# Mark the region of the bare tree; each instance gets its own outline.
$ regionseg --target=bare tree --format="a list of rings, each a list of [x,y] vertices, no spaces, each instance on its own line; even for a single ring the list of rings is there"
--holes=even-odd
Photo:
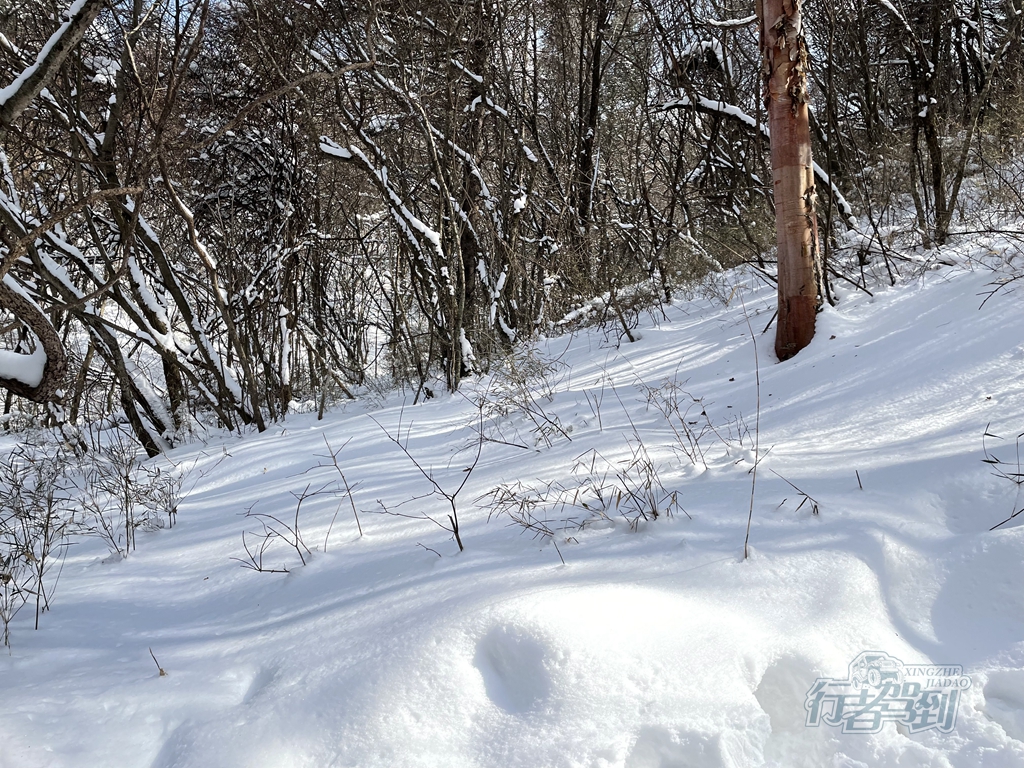
[[[20,396],[36,402],[47,402],[55,397],[66,371],[65,353],[57,331],[38,305],[3,278],[45,224],[29,234],[21,225],[16,192],[11,188],[0,205],[0,220],[17,241],[7,237],[8,252],[0,267],[0,307],[11,313],[36,338],[36,353],[27,355],[16,352],[0,352],[0,363],[8,363],[0,368],[0,385]],[[70,53],[74,50],[103,7],[105,0],[83,0],[72,5],[65,20],[41,49],[35,61],[25,68],[12,83],[0,92],[0,140],[5,139],[8,130],[53,78]],[[0,166],[7,167],[6,154],[0,149]]]

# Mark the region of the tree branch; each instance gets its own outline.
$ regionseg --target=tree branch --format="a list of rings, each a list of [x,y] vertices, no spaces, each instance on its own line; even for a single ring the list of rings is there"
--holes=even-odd
[[[68,18],[50,37],[40,51],[35,62],[27,68],[8,86],[0,91],[0,131],[7,129],[39,94],[63,63],[66,58],[77,46],[105,4],[105,0],[76,0],[64,15]]]

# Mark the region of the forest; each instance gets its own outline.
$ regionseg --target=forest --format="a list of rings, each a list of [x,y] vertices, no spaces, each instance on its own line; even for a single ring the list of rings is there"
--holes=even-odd
[[[110,419],[125,423],[150,456],[187,439],[190,422],[262,430],[303,401],[322,409],[365,388],[411,387],[418,399],[487,370],[522,341],[581,323],[611,323],[628,343],[643,311],[689,292],[706,275],[745,263],[774,281],[775,217],[758,24],[750,3],[640,0],[407,2],[215,2],[78,0],[70,9],[38,0],[0,5],[2,105],[2,271],[4,423],[66,425]],[[834,303],[832,284],[861,285],[864,266],[881,262],[894,277],[899,257],[891,243],[905,207],[912,204],[915,241],[927,250],[958,230],[962,184],[972,174],[985,173],[1005,210],[1021,210],[1020,181],[1005,170],[1021,143],[1021,12],[1017,0],[800,2],[806,46],[821,300]]]

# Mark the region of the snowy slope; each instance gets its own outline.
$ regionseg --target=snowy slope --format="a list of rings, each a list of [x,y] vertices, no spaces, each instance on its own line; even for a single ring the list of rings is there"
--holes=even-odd
[[[173,461],[192,468],[175,528],[146,535],[130,559],[111,563],[98,541],[76,546],[69,557],[53,608],[38,633],[19,621],[10,656],[0,656],[0,766],[201,768],[323,766],[715,767],[720,766],[1024,766],[1024,526],[988,530],[1022,505],[1015,488],[982,464],[982,433],[1006,436],[996,453],[1007,459],[1024,424],[1024,295],[1006,290],[978,309],[993,273],[958,265],[934,270],[870,297],[853,291],[822,315],[813,345],[782,365],[771,354],[771,290],[734,276],[719,300],[685,301],[645,320],[640,341],[617,346],[614,333],[590,330],[540,343],[536,356],[550,362],[551,398],[533,381],[532,420],[506,382],[488,379],[417,405],[397,394],[382,404],[352,403],[322,421],[299,415],[259,436],[224,437],[174,451]],[[852,658],[877,649],[910,663],[960,664],[972,678],[954,732],[905,735],[891,723],[877,735],[842,735],[833,727],[805,728],[804,696],[818,676],[843,677]],[[586,525],[536,539],[489,509],[486,494],[500,484],[610,487],[640,443],[682,509],[633,526],[612,507]],[[318,496],[303,503],[301,529],[314,554],[307,566],[280,544],[267,559],[290,573],[257,573],[240,566],[242,532],[259,529],[246,508],[293,518],[297,492],[333,480],[333,468],[323,469],[326,439],[339,453],[366,535],[359,537],[347,500]],[[445,504],[386,434],[408,436],[408,450],[447,490],[457,488],[476,452],[480,398],[489,399],[482,455],[458,499],[465,552],[423,513],[444,519]],[[671,394],[667,379],[703,402],[686,419],[716,427],[702,441],[704,460],[689,461],[644,388]],[[760,363],[759,463],[748,561],[742,560],[758,414],[752,327]],[[592,504],[562,512],[578,520],[594,513]],[[169,674],[159,678],[149,648]]]

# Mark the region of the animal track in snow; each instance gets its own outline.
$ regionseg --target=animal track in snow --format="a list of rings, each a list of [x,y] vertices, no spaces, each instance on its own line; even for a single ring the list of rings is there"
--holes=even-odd
[[[720,768],[733,765],[723,754],[719,736],[709,736],[705,734],[682,733],[659,726],[649,726],[641,730],[625,761],[624,768]]]
[[[984,711],[987,716],[1001,726],[1008,736],[1019,741],[1024,741],[1024,670],[1007,670],[992,673],[984,687],[983,693],[985,698]]]
[[[497,706],[512,714],[521,714],[537,708],[549,695],[551,688],[550,675],[545,663],[549,655],[549,649],[543,639],[533,635],[524,627],[509,624],[493,627],[477,644],[474,664],[481,673],[488,698]]]
[[[783,656],[766,669],[754,693],[755,698],[770,720],[771,733],[764,747],[764,758],[795,768],[811,768],[828,764],[835,751],[834,739],[827,728],[806,728],[806,713],[804,707],[807,691],[814,680],[820,676],[808,660],[798,656]]]

